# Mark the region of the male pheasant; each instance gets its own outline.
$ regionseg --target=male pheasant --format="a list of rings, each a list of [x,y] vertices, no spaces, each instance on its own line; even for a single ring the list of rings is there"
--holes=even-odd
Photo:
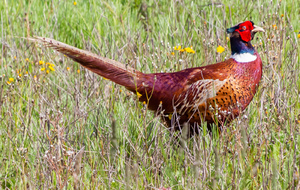
[[[147,74],[137,71],[133,68],[124,65],[116,61],[96,55],[91,53],[48,38],[36,37],[32,40],[41,42],[46,46],[53,48],[69,57],[91,71],[127,88],[129,90],[139,94],[139,101],[146,102],[150,110],[162,112],[163,121],[172,129],[179,129],[184,123],[188,123],[191,128],[197,132],[200,126],[206,121],[209,127],[214,123],[219,126],[223,126],[231,121],[239,115],[249,104],[253,98],[262,75],[262,64],[260,56],[251,44],[251,41],[257,32],[265,32],[262,28],[255,26],[252,21],[246,21],[226,30],[231,34],[230,39],[232,54],[230,58],[222,62],[202,67],[192,68],[186,69],[178,72],[168,73],[155,73]]]

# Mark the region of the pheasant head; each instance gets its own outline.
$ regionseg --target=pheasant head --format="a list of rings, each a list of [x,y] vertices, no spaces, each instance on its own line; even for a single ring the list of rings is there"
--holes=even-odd
[[[230,39],[232,55],[237,55],[246,53],[247,54],[252,54],[252,56],[255,52],[255,50],[251,43],[251,41],[254,37],[254,35],[258,32],[264,32],[264,30],[260,27],[256,26],[252,21],[245,21],[245,22],[238,24],[228,29],[227,28],[227,33],[229,33],[231,34]]]

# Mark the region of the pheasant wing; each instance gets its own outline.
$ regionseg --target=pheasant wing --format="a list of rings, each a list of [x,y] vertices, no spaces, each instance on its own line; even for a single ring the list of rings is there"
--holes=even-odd
[[[175,107],[176,107],[179,114],[183,115],[188,112],[190,113],[193,112],[198,109],[199,106],[206,103],[208,99],[215,97],[218,91],[225,85],[226,81],[226,78],[225,80],[213,79],[204,79],[193,82],[192,84],[191,84],[180,94],[175,102]]]

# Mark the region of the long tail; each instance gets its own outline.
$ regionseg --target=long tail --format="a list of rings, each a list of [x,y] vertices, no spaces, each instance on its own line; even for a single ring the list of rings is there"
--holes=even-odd
[[[52,48],[64,54],[80,64],[84,67],[99,75],[108,79],[114,82],[123,86],[132,91],[136,91],[136,84],[142,74],[141,72],[137,71],[133,68],[125,65],[119,62],[103,57],[97,55],[87,51],[79,49],[61,42],[49,38],[39,37],[35,37],[28,40],[39,42],[42,42],[44,46]]]

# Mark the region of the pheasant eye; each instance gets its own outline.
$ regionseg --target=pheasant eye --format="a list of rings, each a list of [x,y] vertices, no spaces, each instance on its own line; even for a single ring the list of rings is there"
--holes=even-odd
[[[242,29],[245,30],[247,29],[246,26],[242,26]]]

